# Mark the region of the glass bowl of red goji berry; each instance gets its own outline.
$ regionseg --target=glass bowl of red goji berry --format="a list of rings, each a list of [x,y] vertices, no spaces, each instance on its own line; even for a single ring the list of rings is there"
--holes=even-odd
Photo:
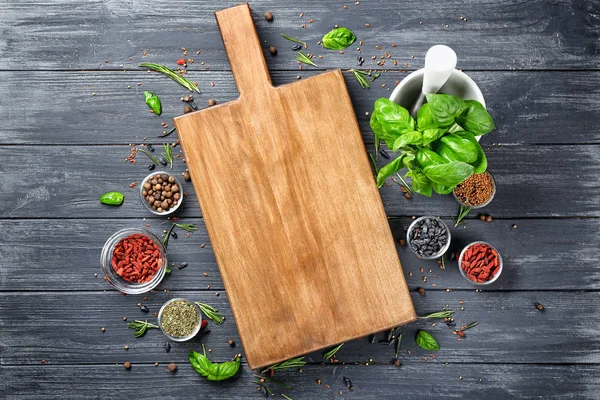
[[[105,279],[119,291],[130,294],[138,294],[148,292],[157,286],[165,275],[167,266],[167,255],[166,248],[162,245],[161,240],[149,231],[142,228],[128,228],[119,231],[112,235],[106,242],[101,253],[101,263]]]
[[[477,241],[469,244],[464,248],[460,254],[458,262],[460,272],[467,280],[476,285],[488,285],[496,281],[499,277],[503,268],[503,261],[499,252],[491,244],[481,241]]]

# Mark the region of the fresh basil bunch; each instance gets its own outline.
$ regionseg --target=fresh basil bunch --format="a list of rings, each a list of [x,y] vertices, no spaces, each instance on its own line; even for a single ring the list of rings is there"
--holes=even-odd
[[[441,195],[451,193],[456,185],[460,184],[473,173],[484,173],[487,168],[487,160],[484,152],[475,137],[488,133],[495,128],[493,120],[482,104],[474,100],[463,100],[455,96],[444,94],[427,94],[427,102],[418,110],[416,122],[406,109],[385,98],[381,98],[375,101],[374,110],[371,115],[370,125],[378,141],[384,141],[391,150],[401,152],[400,156],[380,169],[377,178],[377,183],[380,188],[387,179],[405,167],[408,171],[405,176],[411,177],[414,190],[422,195],[431,196],[433,190]]]
[[[344,27],[340,27],[331,31],[324,35],[321,41],[324,48],[335,50],[342,50],[350,46],[356,40],[356,36],[348,29]]]
[[[236,374],[240,367],[241,359],[238,357],[232,361],[220,363],[214,363],[210,361],[206,355],[206,351],[203,344],[204,355],[194,351],[188,352],[188,358],[193,368],[197,373],[211,381],[219,381],[231,378]]]

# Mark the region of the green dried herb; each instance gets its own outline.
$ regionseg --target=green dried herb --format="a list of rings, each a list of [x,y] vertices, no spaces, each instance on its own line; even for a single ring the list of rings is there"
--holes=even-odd
[[[418,319],[435,319],[448,318],[452,316],[454,312],[455,311],[449,310],[448,311],[444,311],[436,312],[423,316],[417,316]]]
[[[160,65],[151,63],[141,63],[138,67],[144,67],[149,69],[155,71],[159,72],[169,77],[178,83],[182,86],[192,91],[200,92],[199,88],[197,87],[195,83],[183,77],[176,72],[172,70],[165,66]]]
[[[160,115],[162,113],[162,109],[161,102],[158,96],[151,92],[145,90],[144,95],[145,101],[146,103],[149,107],[156,115]]]
[[[201,319],[197,308],[190,302],[183,300],[176,300],[166,305],[162,312],[160,321],[162,330],[169,335],[175,337],[186,337],[193,333],[200,323]]]
[[[296,59],[300,62],[316,67],[318,66],[304,53],[300,51],[299,51],[296,56]]]
[[[135,320],[132,322],[128,323],[128,328],[135,329],[134,336],[136,338],[138,338],[144,335],[148,329],[157,329],[160,327],[158,326],[148,322],[147,320],[145,321]]]
[[[459,213],[456,219],[455,218],[455,223],[454,227],[458,227],[459,225],[466,216],[471,210],[471,208],[467,206],[464,205],[460,205],[460,208]]]
[[[261,372],[261,373],[265,373],[271,370],[272,371],[280,370],[285,369],[301,367],[305,365],[306,363],[303,356],[301,357],[300,357],[288,360],[272,365]]]
[[[163,246],[167,247],[168,246],[169,238],[171,237],[171,233],[175,227],[177,227],[184,230],[188,232],[193,232],[197,230],[199,230],[198,229],[195,224],[187,224],[173,223],[163,238],[162,242]]]
[[[345,343],[342,343],[337,346],[333,348],[327,352],[323,354],[323,359],[328,360],[334,357],[334,356],[341,348],[344,344]]]
[[[297,43],[301,44],[306,48],[307,48],[307,44],[304,42],[300,40],[286,35],[282,33],[280,33],[280,36],[287,40]]]
[[[218,324],[222,324],[224,316],[219,314],[217,309],[207,304],[196,302],[196,303],[200,308],[202,312],[207,318],[211,319],[214,323]]]
[[[152,155],[148,152],[141,148],[138,148],[138,151],[142,152],[144,154],[151,159],[151,160],[155,165],[159,165],[159,161]]]
[[[363,71],[355,69],[351,69],[348,71],[350,71],[355,79],[360,85],[363,89],[365,89],[370,88],[370,84],[371,82],[368,77],[367,73]]]
[[[171,171],[173,168],[173,158],[172,149],[170,144],[164,144],[163,147],[165,152],[160,154],[170,166]]]
[[[395,351],[395,355],[396,359],[398,357],[401,344],[402,336],[403,336],[403,332],[401,332],[397,338],[396,341]]]

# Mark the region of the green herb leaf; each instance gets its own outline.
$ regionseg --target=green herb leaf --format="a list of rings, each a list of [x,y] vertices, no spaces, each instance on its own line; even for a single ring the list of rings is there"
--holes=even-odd
[[[171,237],[171,233],[174,229],[176,227],[180,228],[186,231],[191,232],[198,230],[198,228],[194,225],[196,224],[187,224],[173,223],[163,238],[162,242],[163,246],[167,247],[168,246],[169,238]]]
[[[461,204],[460,206],[459,213],[455,221],[455,223],[454,227],[458,227],[459,225],[467,214],[471,211],[471,208],[467,206]]]
[[[161,154],[165,161],[170,165],[170,169],[172,170],[173,166],[173,158],[172,149],[170,144],[165,144],[163,145],[164,153],[161,153]]]
[[[444,164],[448,162],[447,160],[442,157],[432,150],[425,148],[420,148],[417,152],[416,156],[419,164],[422,168],[432,165]]]
[[[220,363],[214,363],[210,361],[206,355],[205,349],[203,344],[204,355],[193,351],[188,352],[188,358],[193,368],[197,373],[211,381],[219,381],[228,379],[234,376],[239,371],[241,360],[238,356],[232,361]]]
[[[156,115],[160,115],[162,113],[162,109],[161,102],[158,96],[149,91],[145,91],[144,94],[145,101],[146,103],[149,107]]]
[[[345,343],[342,343],[325,353],[323,353],[323,359],[328,360],[332,358],[341,348],[344,344]]]
[[[119,192],[107,192],[100,196],[99,200],[101,204],[112,205],[117,206],[122,204],[124,199],[124,194],[123,194]]]
[[[469,163],[474,166],[474,173],[479,174],[485,172],[487,169],[487,158],[481,146],[473,134],[469,132],[465,131],[458,131],[454,133],[454,134],[468,140],[476,147],[477,151],[477,156],[476,161]]]
[[[151,63],[141,63],[138,67],[144,67],[149,69],[155,71],[159,72],[169,77],[173,80],[189,90],[192,91],[200,92],[199,88],[197,87],[195,83],[183,77],[176,72],[172,70],[165,66],[160,65]]]
[[[448,127],[452,125],[456,117],[459,116],[464,108],[464,101],[458,97],[446,94],[427,94],[426,97],[430,112],[436,127]]]
[[[333,50],[342,50],[350,46],[356,40],[356,36],[348,29],[344,27],[340,27],[331,31],[324,35],[321,41],[322,44],[325,48]]]
[[[282,33],[280,33],[280,36],[287,40],[304,45],[305,49],[307,46],[308,45],[304,42],[300,40],[286,35]]]
[[[454,189],[454,187],[450,186],[445,186],[437,183],[433,183],[433,188],[436,193],[443,195],[451,193]]]
[[[436,319],[447,318],[451,317],[454,313],[454,311],[450,310],[446,311],[435,312],[424,316],[419,316],[416,318],[423,319]]]
[[[479,102],[475,100],[466,100],[465,102],[464,109],[461,114],[456,117],[456,122],[467,131],[472,132],[476,137],[488,133],[494,129],[494,123],[491,117],[483,105]]]
[[[472,163],[476,161],[478,157],[478,153],[477,144],[472,142],[467,138],[460,136],[455,133],[451,133],[444,136],[440,139],[432,144],[432,149],[437,153],[449,161],[461,161],[467,163]]]
[[[309,56],[304,53],[300,51],[299,51],[296,56],[296,60],[297,60],[302,63],[316,67],[318,66],[309,58]]]
[[[149,158],[150,158],[155,165],[159,165],[159,162],[155,157],[145,150],[141,148],[138,148],[138,151],[143,153],[144,154]]]
[[[281,395],[284,399],[289,400],[293,400],[292,398],[282,393]]]
[[[436,340],[431,334],[424,330],[418,330],[416,337],[416,341],[417,345],[426,350],[431,351],[436,351],[440,348]]]
[[[440,138],[445,134],[445,130],[444,129],[436,128],[430,128],[423,130],[423,145],[426,145],[431,143]]]
[[[379,139],[385,141],[389,148],[393,148],[395,140],[401,135],[405,133],[415,131],[415,122],[406,109],[386,98],[381,98],[375,101],[374,109],[371,115],[370,122],[371,129]]]
[[[414,131],[410,132],[407,132],[400,135],[395,141],[391,150],[395,151],[408,145],[421,145],[423,138],[423,134],[418,131]]]
[[[147,320],[145,321],[135,320],[132,322],[128,323],[128,328],[135,329],[134,336],[136,338],[138,338],[144,335],[148,329],[156,329],[160,328],[158,326],[148,322]]]
[[[371,81],[369,80],[368,75],[366,72],[359,70],[353,69],[348,70],[351,72],[355,79],[360,85],[363,89],[366,89],[370,87],[370,85]]]
[[[278,363],[274,364],[262,371],[262,373],[264,373],[270,370],[274,371],[279,370],[291,368],[295,368],[304,366],[307,363],[304,361],[304,357],[300,357],[288,360]]]
[[[208,318],[212,320],[215,324],[222,324],[224,316],[220,314],[219,314],[218,310],[211,306],[210,305],[199,302],[195,302],[199,307],[204,315]]]
[[[458,161],[455,161],[444,164],[433,165],[423,168],[423,172],[427,178],[433,182],[435,182],[445,186],[449,186],[453,187],[461,183],[473,173],[474,167],[466,163]]]
[[[412,186],[415,191],[420,194],[425,196],[430,197],[432,193],[432,182],[421,170],[415,169],[408,172],[406,175],[412,177]]]
[[[403,167],[403,160],[406,156],[406,153],[403,153],[393,161],[387,164],[380,169],[378,173],[376,182],[378,187],[381,187],[385,182],[385,180],[393,175]]]
[[[396,340],[395,351],[395,355],[396,359],[398,357],[400,348],[403,335],[403,332],[401,332],[397,338]]]
[[[433,118],[429,104],[425,103],[419,109],[417,115],[417,121],[418,129],[422,131],[426,129],[432,129],[439,128]]]

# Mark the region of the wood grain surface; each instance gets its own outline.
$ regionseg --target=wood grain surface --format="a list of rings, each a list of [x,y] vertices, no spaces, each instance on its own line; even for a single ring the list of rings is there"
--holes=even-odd
[[[377,97],[388,97],[396,82],[421,66],[428,47],[444,43],[456,49],[460,67],[480,86],[497,127],[482,140],[493,172],[500,182],[496,199],[481,212],[492,214],[492,223],[481,222],[473,211],[464,225],[452,229],[453,249],[482,238],[498,247],[506,263],[501,280],[479,293],[462,278],[453,260],[442,271],[437,263],[419,261],[399,243],[414,215],[441,215],[449,225],[459,208],[449,196],[406,198],[391,180],[380,192],[416,312],[421,315],[447,307],[456,311],[456,323],[480,322],[461,342],[441,321],[419,321],[406,326],[397,368],[392,365],[394,347],[364,339],[347,342],[337,354],[338,363],[324,362],[320,351],[308,354],[303,370],[278,371],[275,376],[293,389],[270,385],[277,399],[284,393],[294,399],[434,399],[442,398],[493,399],[597,399],[600,388],[599,266],[597,252],[600,239],[600,61],[600,9],[597,0],[547,0],[484,2],[473,0],[416,0],[302,1],[253,0],[253,18],[274,86],[308,80],[329,69],[342,68],[367,152],[375,155],[368,116]],[[172,0],[168,2],[117,0],[0,0],[0,219],[0,399],[158,398],[163,399],[195,398],[234,399],[263,398],[244,359],[238,376],[220,383],[208,382],[191,369],[185,352],[206,346],[213,361],[224,361],[242,351],[236,324],[192,184],[183,182],[188,195],[177,217],[198,226],[199,231],[170,240],[169,257],[173,270],[153,294],[123,297],[102,280],[99,258],[101,246],[112,233],[126,227],[146,227],[159,235],[173,222],[145,212],[131,183],[146,177],[149,160],[139,153],[137,166],[124,162],[133,144],[176,142],[176,133],[163,140],[157,137],[184,108],[179,98],[190,93],[167,78],[138,67],[139,62],[157,62],[173,68],[188,49],[188,77],[200,85],[196,103],[202,110],[211,97],[221,104],[239,97],[213,11],[238,4],[238,0]],[[227,320],[189,344],[174,344],[167,354],[164,337],[155,330],[136,340],[122,317],[156,320],[152,314],[167,299],[184,296],[217,306]],[[353,29],[359,40],[344,53],[323,49],[317,43],[335,24]],[[319,67],[299,68],[292,46],[280,33],[305,40]],[[435,355],[418,348],[413,340],[416,329],[428,329],[442,346]],[[367,91],[362,89],[347,70],[353,68],[383,72]],[[125,203],[117,209],[98,204],[98,196],[109,189],[125,193]],[[161,118],[149,113],[142,96],[146,89],[158,93],[164,106]],[[174,172],[180,174],[187,167],[177,146]],[[321,149],[330,159],[340,156],[336,146]],[[177,374],[166,371],[169,361],[178,364]],[[136,304],[147,303],[151,312],[144,315]],[[351,379],[355,390],[347,390],[343,377]],[[275,17],[270,23],[262,15],[268,9]],[[267,51],[272,44],[279,49],[275,57]],[[386,53],[391,54],[383,66],[377,64]],[[122,367],[124,360],[134,364],[130,371]],[[546,306],[543,313],[534,308],[538,302]],[[237,345],[231,349],[226,340],[231,337]],[[424,297],[415,291],[420,287],[427,289]],[[229,146],[222,157],[231,161]],[[379,166],[389,161],[380,155]],[[190,264],[179,271],[181,261]]]
[[[338,70],[320,74],[304,81],[278,87],[272,87],[248,5],[244,4],[217,12],[216,16],[240,95],[238,100],[176,118],[175,122],[217,261],[234,313],[249,365],[253,368],[260,368],[336,344],[411,322],[416,318],[390,231],[342,74]],[[331,158],[321,149],[334,147],[340,150],[339,157]],[[315,318],[333,323],[337,329],[331,329],[329,324],[314,323]],[[307,121],[317,121],[309,130],[305,126]],[[382,312],[372,313],[374,305],[381,307]]]

